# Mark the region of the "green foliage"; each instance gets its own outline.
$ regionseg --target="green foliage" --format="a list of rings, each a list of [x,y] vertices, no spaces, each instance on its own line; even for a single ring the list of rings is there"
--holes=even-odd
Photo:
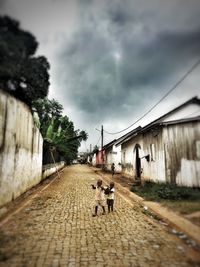
[[[28,32],[20,29],[18,22],[6,16],[0,16],[0,88],[7,91],[31,106],[32,102],[33,101],[39,98],[43,98],[48,95],[49,77],[48,71],[50,66],[46,58],[42,56],[38,57],[34,57],[38,44],[34,36]]]
[[[81,139],[82,141],[86,141],[88,137],[88,134],[84,131],[80,131],[78,135]]]
[[[43,137],[47,137],[46,135],[49,127],[53,122],[54,126],[54,132],[56,128],[57,130],[58,128],[61,123],[61,127],[64,128],[68,127],[68,122],[61,120],[62,116],[63,107],[62,106],[59,102],[54,99],[50,100],[46,98],[42,99],[40,99],[36,101],[33,102],[33,107],[36,109],[40,119],[40,131]]]
[[[34,107],[37,111],[40,119],[40,130],[45,141],[44,144],[44,152],[48,151],[50,146],[54,148],[68,163],[77,158],[78,148],[80,146],[81,142],[87,140],[88,135],[85,131],[75,130],[73,122],[69,120],[68,116],[63,116],[62,113],[63,109],[62,105],[58,103],[55,99],[50,100],[46,98],[45,99],[41,99],[33,103]]]
[[[99,148],[96,144],[93,149],[92,153],[96,154],[99,150]]]
[[[181,200],[185,199],[190,200],[195,200],[200,199],[200,189],[198,188],[180,187],[167,183],[161,183],[145,182],[144,186],[133,186],[131,190],[131,191],[136,193],[144,197],[149,200],[159,200],[164,199],[177,200]]]

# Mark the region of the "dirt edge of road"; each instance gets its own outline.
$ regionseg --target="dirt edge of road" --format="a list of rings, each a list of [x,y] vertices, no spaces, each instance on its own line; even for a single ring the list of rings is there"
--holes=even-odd
[[[2,212],[2,214],[0,214],[0,227],[1,227],[12,218],[12,216],[18,213],[30,203],[34,200],[34,198],[38,197],[39,194],[49,186],[57,179],[59,179],[57,173],[54,173],[44,180],[43,180],[38,184],[34,186],[12,201],[3,206],[0,210],[4,210]],[[63,171],[67,166],[64,167],[64,168],[59,171],[59,173],[62,173]]]

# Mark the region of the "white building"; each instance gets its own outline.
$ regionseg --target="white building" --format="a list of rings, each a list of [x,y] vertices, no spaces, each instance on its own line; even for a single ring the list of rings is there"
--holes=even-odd
[[[111,171],[111,166],[113,162],[115,166],[115,172],[121,172],[121,146],[115,147],[116,140],[114,140],[108,144],[104,146],[105,153],[104,155],[105,169]]]
[[[113,162],[115,165],[115,172],[120,173],[122,170],[122,161],[121,146],[119,143],[126,138],[127,138],[138,130],[142,128],[140,127],[137,128],[119,138],[112,141],[104,146],[103,148],[105,152],[104,157],[105,169],[112,171],[111,170],[111,166]]]
[[[169,112],[141,129],[135,129],[127,136],[115,144],[121,146],[122,170],[123,173],[139,180],[151,180],[157,182],[168,182],[184,186],[193,186],[200,187],[200,99],[196,98],[193,98]]]

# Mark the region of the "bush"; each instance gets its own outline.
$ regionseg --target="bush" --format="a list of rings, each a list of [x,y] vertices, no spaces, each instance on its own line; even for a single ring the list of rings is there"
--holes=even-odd
[[[135,187],[134,185],[131,190],[131,191],[137,193],[142,196],[147,198],[149,200],[170,199],[168,200],[181,200],[185,199],[190,200],[195,200],[200,199],[200,190],[199,188],[179,187],[178,186],[167,183],[166,184],[162,183],[145,182],[144,186]]]

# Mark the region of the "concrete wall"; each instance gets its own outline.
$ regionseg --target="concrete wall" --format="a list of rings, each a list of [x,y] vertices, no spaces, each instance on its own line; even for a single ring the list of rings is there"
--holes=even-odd
[[[195,122],[185,123],[170,125],[162,128],[152,129],[148,132],[141,134],[122,144],[122,171],[126,174],[134,178],[136,177],[136,158],[135,147],[137,143],[140,147],[139,156],[141,160],[141,180],[150,180],[156,182],[170,182],[181,186],[196,187],[200,187],[200,122]],[[149,161],[144,157],[149,155]]]
[[[136,136],[136,137],[122,144],[121,149],[121,153],[122,169],[122,173],[123,173],[131,177],[132,178],[136,178],[136,173],[135,164],[136,160],[135,155],[135,151],[134,149],[136,144],[139,144],[141,148],[139,152],[139,154],[140,158],[144,156],[143,145],[143,138]]]
[[[96,154],[93,154],[92,159],[92,165],[95,166],[96,166]]]
[[[121,170],[121,145],[117,147],[117,146],[114,145],[112,146],[108,149],[106,150],[105,155],[105,163],[106,169],[111,171],[111,166],[113,162],[115,165],[115,172],[121,172],[122,168]]]
[[[27,106],[22,102],[16,99],[5,92],[0,90],[0,207],[7,203],[40,182],[42,177],[42,151],[43,139],[38,129],[34,124],[31,112]]]
[[[52,164],[44,165],[42,169],[42,179],[44,179],[55,173],[61,169],[65,166],[65,162],[63,161],[64,162],[55,163],[57,164]]]
[[[99,167],[103,165],[104,164],[105,154],[105,150],[101,151],[100,149],[96,154],[96,166]]]
[[[153,131],[150,131],[141,136],[143,140],[143,148],[142,146],[143,157],[141,160],[141,165],[142,171],[141,176],[143,180],[150,180],[156,182],[167,182],[166,171],[166,162],[165,145],[165,141],[163,138],[163,133],[162,129],[157,129]],[[149,155],[149,160],[148,162],[144,156],[146,156]]]
[[[169,177],[171,181],[179,185],[192,186],[200,187],[200,121],[185,123],[177,125],[172,125],[168,126],[163,129],[163,139],[165,143],[166,165],[166,175],[169,180]]]

